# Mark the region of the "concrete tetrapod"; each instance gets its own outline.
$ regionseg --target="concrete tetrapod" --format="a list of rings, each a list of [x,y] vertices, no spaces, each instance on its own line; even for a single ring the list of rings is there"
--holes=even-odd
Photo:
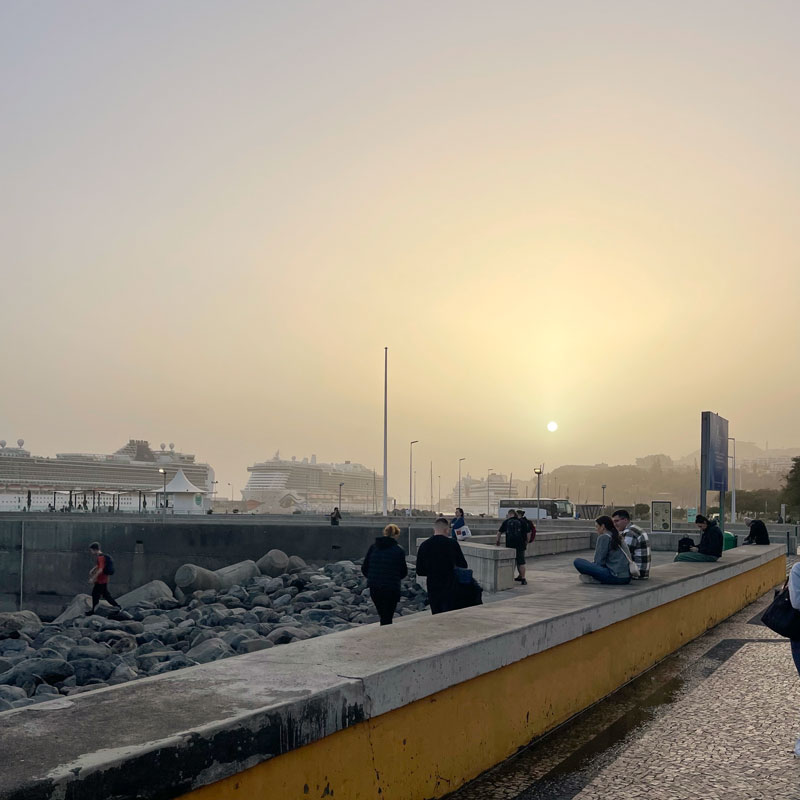
[[[221,589],[221,584],[219,576],[214,572],[193,564],[184,564],[175,572],[175,582],[177,586],[186,596],[197,590],[214,589]]]
[[[151,603],[163,598],[170,599],[174,599],[174,595],[167,585],[163,581],[155,580],[147,583],[117,598],[117,602],[124,608],[138,605],[143,602],[149,602]]]
[[[226,589],[262,575],[256,563],[251,560],[246,560],[220,569],[215,571],[220,581],[220,588]]]
[[[289,564],[289,556],[283,551],[277,549],[273,549],[268,552],[260,559],[256,563],[262,574],[272,577],[277,577],[287,572]]]

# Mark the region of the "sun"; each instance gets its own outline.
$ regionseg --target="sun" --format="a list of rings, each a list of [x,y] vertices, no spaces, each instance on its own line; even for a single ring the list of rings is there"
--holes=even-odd
[[[547,425],[547,430],[551,432],[555,432],[558,428],[558,423],[554,421],[550,421]]]

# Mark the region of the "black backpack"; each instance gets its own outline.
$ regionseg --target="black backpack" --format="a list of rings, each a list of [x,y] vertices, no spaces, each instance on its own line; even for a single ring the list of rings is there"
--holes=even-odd
[[[526,537],[523,528],[523,523],[518,517],[510,517],[505,521],[506,525],[506,546],[510,548],[519,548],[525,544]]]
[[[103,574],[108,575],[113,575],[115,572],[115,567],[113,559],[108,553],[104,553],[104,563]]]

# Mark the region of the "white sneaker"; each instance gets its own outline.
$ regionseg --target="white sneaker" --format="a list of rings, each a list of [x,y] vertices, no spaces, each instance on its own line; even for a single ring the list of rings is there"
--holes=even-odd
[[[800,739],[798,739],[795,744],[794,749],[794,755],[796,758],[800,758]]]
[[[579,580],[584,583],[594,583],[598,582],[595,578],[589,575],[583,574],[579,574]]]

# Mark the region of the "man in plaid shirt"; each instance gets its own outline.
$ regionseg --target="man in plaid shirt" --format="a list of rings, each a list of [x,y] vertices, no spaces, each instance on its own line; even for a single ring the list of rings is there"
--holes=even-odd
[[[617,530],[621,533],[634,561],[638,567],[640,572],[639,579],[645,579],[649,577],[651,561],[651,549],[648,536],[646,532],[631,522],[629,512],[623,508],[614,512],[612,520]]]

